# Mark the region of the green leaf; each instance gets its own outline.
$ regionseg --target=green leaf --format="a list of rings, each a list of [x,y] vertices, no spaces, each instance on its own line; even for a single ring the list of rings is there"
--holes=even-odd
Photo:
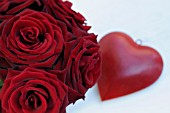
[[[3,82],[0,78],[0,89],[1,89],[3,85]]]

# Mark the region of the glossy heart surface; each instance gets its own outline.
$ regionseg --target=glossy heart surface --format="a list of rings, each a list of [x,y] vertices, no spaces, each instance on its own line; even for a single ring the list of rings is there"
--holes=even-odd
[[[100,49],[102,56],[102,75],[99,80],[98,83],[98,87],[100,95],[102,100],[106,100],[126,95],[140,90],[149,86],[155,82],[159,77],[161,74],[163,67],[163,61],[161,55],[154,49],[150,47],[140,45],[134,42],[131,37],[124,33],[120,32],[112,32],[101,39],[99,43],[100,45]]]

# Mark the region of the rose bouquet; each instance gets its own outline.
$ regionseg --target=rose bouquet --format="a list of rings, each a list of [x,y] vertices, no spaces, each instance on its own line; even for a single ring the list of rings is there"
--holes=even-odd
[[[97,36],[92,33],[88,33],[90,26],[86,26],[85,19],[81,14],[76,12],[71,9],[72,4],[68,1],[56,0],[1,0],[0,3],[0,113],[65,113],[68,105],[76,102],[76,100],[83,98],[88,89],[94,85],[100,75],[101,60],[99,52],[99,47],[96,40]]]

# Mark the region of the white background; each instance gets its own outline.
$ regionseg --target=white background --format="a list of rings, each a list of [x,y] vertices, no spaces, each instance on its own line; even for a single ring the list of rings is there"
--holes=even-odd
[[[73,3],[73,9],[81,13],[86,17],[88,25],[92,25],[91,32],[98,34],[98,41],[105,35],[110,32],[115,31],[122,31],[128,34],[135,40],[139,39],[142,40],[142,44],[145,45],[150,46],[158,50],[162,56],[164,61],[164,67],[163,72],[159,80],[149,87],[145,89],[135,93],[122,97],[103,102],[101,101],[98,93],[97,86],[94,87],[87,92],[85,101],[81,100],[77,101],[75,105],[71,105],[67,107],[67,113],[170,113],[170,52],[170,0],[71,0]]]

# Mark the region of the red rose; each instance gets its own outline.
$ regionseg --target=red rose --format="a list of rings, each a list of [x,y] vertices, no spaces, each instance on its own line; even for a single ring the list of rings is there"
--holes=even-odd
[[[67,95],[67,90],[68,92],[67,86],[60,82],[56,77],[56,75],[40,70],[28,67],[23,71],[9,70],[8,73],[7,78],[4,82],[4,85],[1,91],[0,96],[2,110],[1,113],[65,113],[65,109],[68,104]]]
[[[39,67],[51,68],[59,56],[63,49],[64,38],[68,37],[67,36],[67,32],[65,24],[63,22],[55,20],[53,17],[48,14],[42,12],[38,12],[31,10],[24,10],[23,12],[19,14],[8,20],[4,20],[0,25],[0,58],[2,63],[0,64],[6,64],[2,67],[9,65],[12,67],[20,65],[28,65],[32,67],[36,67],[41,68]]]
[[[100,75],[101,60],[99,51],[99,47],[96,40],[96,36],[93,34],[90,35],[76,40],[74,40],[67,43],[66,43],[65,47],[65,51],[64,64],[65,64],[67,69],[66,78],[66,83],[68,86],[76,91],[75,96],[75,98],[77,94],[78,93],[84,96],[84,95],[88,89],[92,87],[96,82],[98,79]],[[70,100],[73,102],[76,100]]]
[[[69,58],[68,64],[66,65],[70,66],[71,73],[67,76],[67,82],[65,83],[69,84],[72,83],[73,84],[69,86],[71,86],[75,89],[84,94],[88,88],[90,88],[95,84],[97,80],[100,75],[100,69],[101,61],[99,51],[99,47],[96,41],[96,36],[94,35],[89,35],[91,36],[83,37],[73,50],[72,49],[71,55]],[[71,76],[71,83],[69,77],[69,76],[70,74]],[[69,48],[69,45],[68,46]]]
[[[23,10],[27,8],[37,11],[42,11],[50,14],[57,19],[62,21],[66,23],[66,24],[70,30],[74,31],[75,28],[79,28],[84,30],[86,31],[90,29],[90,27],[85,25],[84,20],[85,22],[85,18],[79,13],[77,13],[71,9],[72,3],[68,2],[69,1],[56,0],[12,0],[1,0],[0,3],[0,21],[2,21],[6,19],[11,18],[12,16],[17,14]]]

